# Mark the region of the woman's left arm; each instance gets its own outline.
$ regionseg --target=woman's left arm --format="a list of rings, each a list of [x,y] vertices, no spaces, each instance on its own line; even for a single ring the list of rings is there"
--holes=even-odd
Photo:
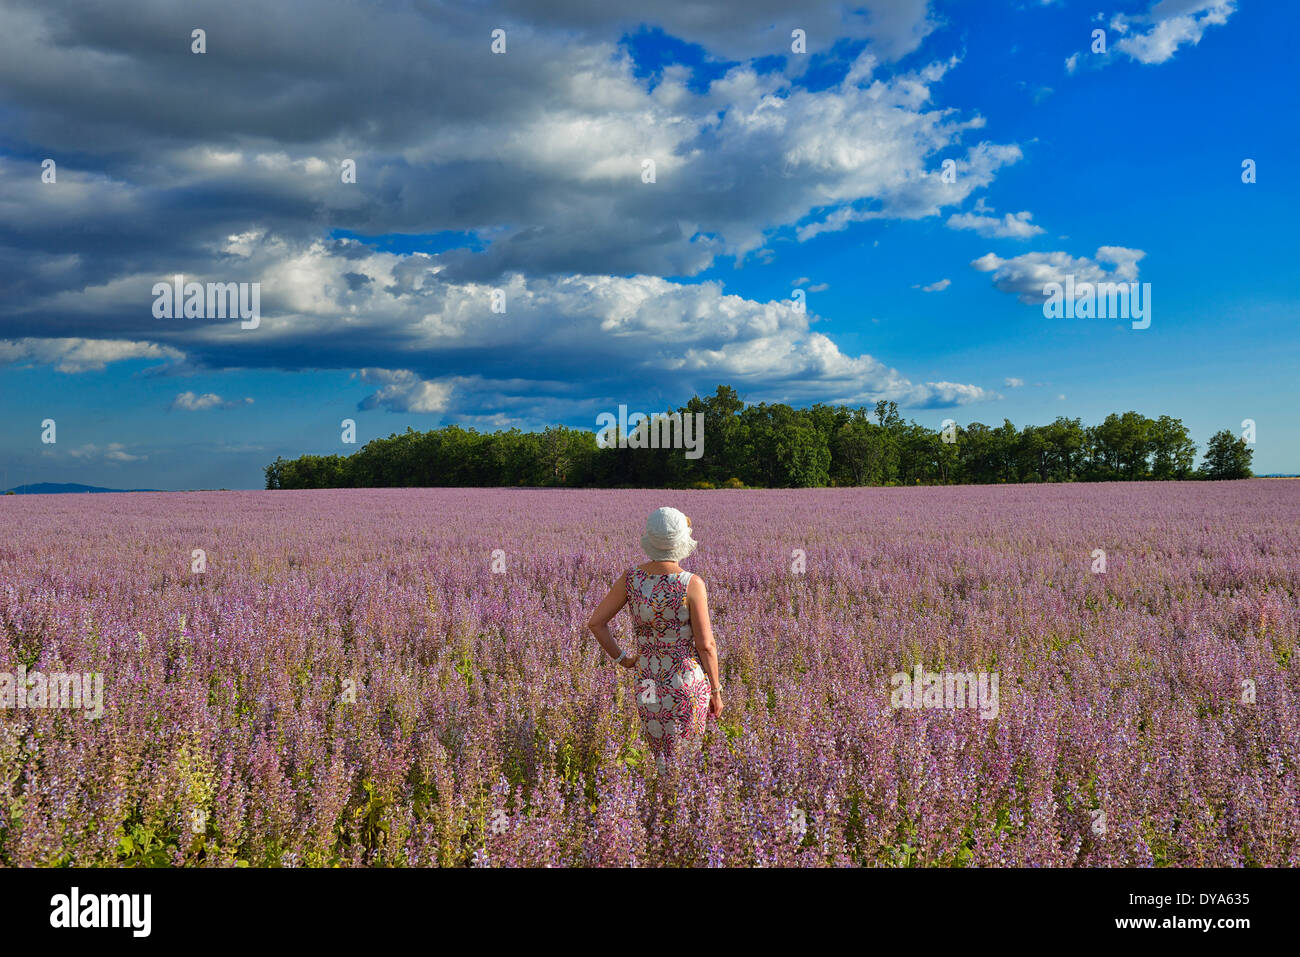
[[[618,659],[623,653],[609,630],[608,623],[622,608],[627,602],[626,581],[625,575],[615,583],[589,619],[587,626],[607,654],[612,658]],[[623,658],[620,663],[629,668],[635,667],[637,656],[633,654]]]
[[[711,686],[710,710],[714,717],[720,717],[722,712],[722,700],[718,658],[709,615],[707,592],[704,582],[699,576],[693,575],[688,583],[687,600],[695,646],[699,660]]]

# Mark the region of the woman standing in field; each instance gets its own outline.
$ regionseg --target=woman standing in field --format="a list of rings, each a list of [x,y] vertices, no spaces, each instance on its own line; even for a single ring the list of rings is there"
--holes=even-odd
[[[588,626],[606,652],[622,666],[636,670],[638,712],[643,731],[661,771],[678,754],[699,750],[708,713],[720,718],[723,707],[716,649],[712,634],[704,581],[677,564],[695,550],[697,544],[691,537],[691,520],[676,509],[663,507],[650,514],[641,543],[650,561],[630,569],[616,582],[590,618]],[[636,652],[620,650],[607,625],[626,603],[633,622]]]

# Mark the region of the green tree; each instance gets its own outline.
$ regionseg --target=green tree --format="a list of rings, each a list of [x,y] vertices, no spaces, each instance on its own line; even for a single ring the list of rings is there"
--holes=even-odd
[[[1209,441],[1200,473],[1207,479],[1222,480],[1252,478],[1251,462],[1253,453],[1244,439],[1236,436],[1230,430],[1223,430],[1214,434]]]
[[[898,412],[897,403],[893,401],[880,400],[876,403],[874,411],[879,425],[886,428],[892,428],[901,426],[901,418]]]
[[[992,431],[988,426],[978,422],[972,422],[964,429],[958,430],[958,447],[963,481],[976,484],[996,482],[997,462],[996,441]]]
[[[1196,447],[1185,425],[1178,419],[1162,414],[1153,424],[1151,429],[1152,461],[1151,474],[1153,478],[1162,480],[1187,478],[1192,474],[1196,452]]]
[[[264,468],[265,480],[265,489],[270,490],[282,488],[282,480],[284,465],[284,461],[282,457],[277,456],[275,461]]]
[[[890,443],[887,431],[883,427],[871,422],[865,409],[860,408],[853,411],[847,419],[836,431],[831,444],[833,468],[836,480],[855,485],[881,485],[887,481],[886,475],[890,466]]]
[[[829,446],[825,436],[814,427],[796,422],[785,429],[774,430],[775,456],[778,469],[778,483],[783,487],[820,487],[828,484],[831,458]]]
[[[1054,422],[1038,430],[1045,445],[1046,469],[1045,480],[1060,482],[1073,481],[1081,478],[1086,465],[1088,438],[1080,419],[1058,417]]]
[[[881,399],[871,406],[852,408],[821,403],[800,410],[783,403],[746,405],[734,388],[720,384],[710,397],[693,396],[678,413],[703,416],[705,455],[699,459],[687,459],[680,448],[598,448],[594,432],[554,425],[540,432],[503,431],[486,434],[452,425],[422,433],[411,429],[373,440],[349,456],[304,455],[290,461],[281,457],[264,468],[267,489],[356,487],[539,485],[618,487],[685,487],[703,481],[719,487],[734,479],[751,487],[808,487],[832,484],[871,485],[1188,478],[1194,474],[1234,477],[1250,474],[1250,451],[1226,432],[1217,437],[1199,474],[1192,471],[1196,450],[1182,421],[1165,415],[1154,421],[1134,412],[1108,415],[1102,423],[1085,429],[1080,420],[1060,417],[1048,425],[1017,428],[1007,419],[995,429],[978,422],[956,429],[956,444],[943,442],[941,432],[901,418],[896,402]]]

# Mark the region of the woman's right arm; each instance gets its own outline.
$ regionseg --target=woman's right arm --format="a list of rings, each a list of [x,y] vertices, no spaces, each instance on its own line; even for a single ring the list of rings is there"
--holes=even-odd
[[[626,579],[621,577],[612,587],[590,618],[587,626],[607,654],[612,658],[618,659],[623,653],[609,630],[608,623],[627,602]],[[622,658],[621,664],[628,668],[635,667],[637,656],[632,654]]]

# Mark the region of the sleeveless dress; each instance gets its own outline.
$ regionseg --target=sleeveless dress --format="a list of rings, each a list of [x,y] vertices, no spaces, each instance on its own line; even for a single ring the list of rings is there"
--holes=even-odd
[[[636,690],[638,712],[643,732],[655,757],[658,768],[663,771],[665,762],[700,749],[710,702],[710,683],[697,658],[686,595],[691,573],[650,574],[633,567],[627,574],[626,588],[638,653]]]

